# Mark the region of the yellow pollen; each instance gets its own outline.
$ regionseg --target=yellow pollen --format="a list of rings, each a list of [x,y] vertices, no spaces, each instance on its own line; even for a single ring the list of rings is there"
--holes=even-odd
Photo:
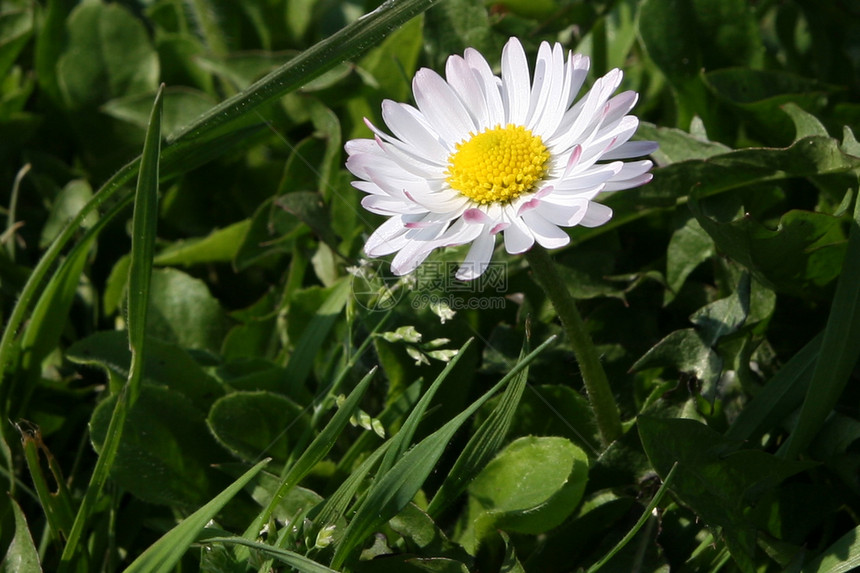
[[[525,127],[509,124],[504,127],[500,125],[477,134],[470,133],[470,138],[457,144],[456,149],[448,158],[447,182],[458,191],[478,204],[507,203],[524,193],[531,192],[545,175],[550,154],[540,137],[534,135]]]

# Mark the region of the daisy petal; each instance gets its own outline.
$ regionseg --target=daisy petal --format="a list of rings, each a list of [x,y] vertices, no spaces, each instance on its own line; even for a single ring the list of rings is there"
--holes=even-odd
[[[504,236],[505,249],[510,254],[520,254],[526,252],[533,246],[535,239],[530,230],[525,224],[520,217],[513,217],[509,227],[505,228],[503,232]]]
[[[504,124],[506,121],[504,105],[500,89],[501,84],[500,79],[493,75],[492,71],[485,59],[475,50],[470,48],[465,51],[464,58],[472,71],[481,88],[485,100],[487,112],[487,122],[485,126],[493,127],[498,124]]]
[[[440,76],[431,70],[424,68],[417,72],[413,81],[413,92],[419,108],[435,131],[452,147],[454,143],[459,142],[471,132],[477,129],[463,103],[448,83]]]
[[[624,159],[636,157],[640,157],[650,155],[659,149],[659,143],[652,141],[629,141],[620,145],[605,153],[601,158],[607,160]]]
[[[456,273],[456,279],[464,281],[473,280],[482,274],[489,265],[495,242],[495,236],[487,232],[483,232],[474,240],[463,262]]]
[[[469,65],[464,58],[457,56],[450,56],[446,64],[446,78],[448,82],[464,103],[476,126],[484,126],[488,124],[488,113],[486,100],[480,82]]]
[[[400,215],[389,219],[375,230],[371,235],[365,245],[364,250],[369,257],[374,257],[383,256],[397,251],[405,245],[402,239],[407,230],[404,223]]]
[[[503,93],[507,111],[507,123],[518,125],[525,125],[529,107],[531,84],[529,70],[526,56],[521,44],[515,38],[511,38],[504,47],[502,55],[502,79],[504,87]]]
[[[602,204],[593,202],[589,202],[584,216],[579,224],[586,227],[596,227],[604,224],[610,220],[613,214],[612,209]]]
[[[420,115],[418,111],[410,106],[394,102],[386,99],[382,104],[382,112],[383,120],[396,136],[416,150],[420,150],[433,161],[442,165],[446,165],[449,152],[440,142],[438,136]]]
[[[524,221],[527,224],[535,239],[542,247],[549,249],[554,249],[562,247],[566,245],[570,242],[570,237],[556,225],[548,221],[536,212],[529,212],[522,216]]]

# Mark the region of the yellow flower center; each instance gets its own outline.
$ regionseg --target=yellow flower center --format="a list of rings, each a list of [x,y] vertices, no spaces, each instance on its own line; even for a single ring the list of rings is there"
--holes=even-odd
[[[550,153],[540,138],[524,127],[509,124],[502,128],[500,124],[477,135],[470,134],[470,138],[457,144],[456,151],[449,156],[446,181],[455,189],[478,204],[507,203],[524,193],[532,192],[546,172]]]

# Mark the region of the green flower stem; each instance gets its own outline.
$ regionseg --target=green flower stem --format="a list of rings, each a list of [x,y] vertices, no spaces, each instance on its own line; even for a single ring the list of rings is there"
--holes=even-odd
[[[539,245],[535,245],[532,249],[526,253],[526,257],[536,278],[556,310],[579,365],[585,386],[593,411],[600,435],[604,445],[608,445],[622,435],[622,429],[619,411],[606,375],[592,341],[586,331],[575,302],[547,251]]]

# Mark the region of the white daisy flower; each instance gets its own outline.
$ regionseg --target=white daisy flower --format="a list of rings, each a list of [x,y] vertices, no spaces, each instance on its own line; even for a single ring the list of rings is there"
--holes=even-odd
[[[346,145],[348,170],[361,180],[352,184],[367,195],[361,203],[369,211],[389,217],[368,239],[364,250],[370,258],[396,253],[390,267],[399,276],[415,270],[435,248],[472,244],[456,276],[463,281],[481,276],[489,264],[498,234],[502,234],[507,253],[520,255],[537,243],[550,250],[569,244],[569,236],[561,227],[602,225],[612,217],[611,209],[593,200],[598,194],[640,186],[651,179],[649,160],[621,161],[650,154],[658,148],[655,142],[629,142],[639,124],[637,117],[628,115],[639,95],[630,91],[611,97],[622,81],[622,72],[616,68],[598,80],[584,96],[574,103],[589,70],[589,58],[568,52],[567,62],[561,44],[540,44],[533,82],[524,50],[516,38],[509,39],[501,58],[501,77],[495,76],[486,60],[474,48],[448,58],[444,78],[428,68],[418,70],[412,83],[417,107],[388,100],[382,103],[383,120],[394,135],[389,135],[365,120],[375,138],[350,140]]]

